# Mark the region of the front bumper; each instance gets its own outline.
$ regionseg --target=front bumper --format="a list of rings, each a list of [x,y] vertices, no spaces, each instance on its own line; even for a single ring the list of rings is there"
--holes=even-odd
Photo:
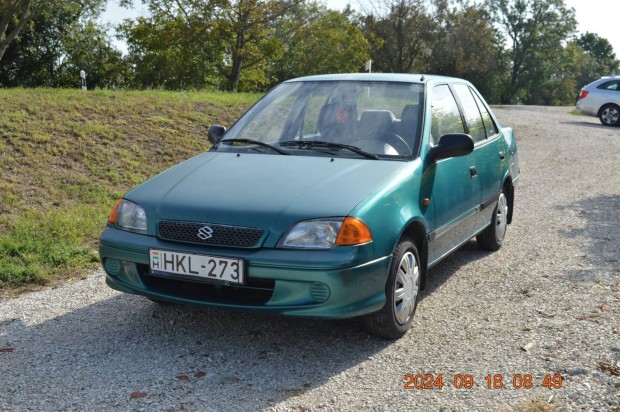
[[[368,257],[360,247],[341,247],[326,251],[308,251],[277,249],[246,249],[206,248],[200,245],[182,244],[163,241],[154,237],[135,234],[108,227],[101,236],[100,255],[106,275],[106,284],[117,290],[172,302],[246,311],[268,312],[283,315],[325,318],[349,318],[381,310],[385,303],[385,286],[392,255],[373,259]],[[152,248],[246,259],[246,286],[229,285],[183,280],[177,278],[154,276],[149,269],[149,251]]]

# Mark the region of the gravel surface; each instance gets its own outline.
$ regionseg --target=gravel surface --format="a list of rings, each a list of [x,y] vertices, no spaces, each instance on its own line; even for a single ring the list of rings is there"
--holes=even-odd
[[[516,192],[516,211],[503,248],[497,253],[480,252],[472,241],[432,270],[411,331],[396,343],[367,336],[358,321],[317,321],[154,304],[144,298],[117,293],[104,285],[102,272],[96,272],[86,280],[0,302],[0,410],[295,410],[407,410],[436,411],[553,410],[620,411],[620,254],[620,128],[605,128],[594,118],[570,115],[571,108],[505,107],[494,110],[504,125],[514,126],[520,150],[522,177]],[[405,374],[443,375],[444,388],[404,390]],[[562,389],[547,389],[541,385],[547,375],[562,375]],[[512,378],[530,374],[533,388],[515,390]],[[459,374],[473,377],[474,387],[455,389],[453,380]],[[503,389],[487,389],[487,375],[502,375]]]

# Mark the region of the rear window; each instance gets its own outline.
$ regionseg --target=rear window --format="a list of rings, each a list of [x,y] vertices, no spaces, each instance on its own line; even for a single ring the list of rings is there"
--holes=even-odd
[[[475,143],[485,140],[487,136],[481,113],[473,96],[467,85],[463,84],[456,84],[454,87],[456,93],[462,104],[466,122],[467,124],[469,133]]]

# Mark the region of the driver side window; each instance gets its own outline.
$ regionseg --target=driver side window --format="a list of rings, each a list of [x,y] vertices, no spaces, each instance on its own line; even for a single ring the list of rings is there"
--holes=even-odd
[[[458,106],[452,93],[448,85],[439,85],[433,88],[432,105],[431,140],[435,146],[443,134],[454,133],[465,133],[465,129],[463,123]]]

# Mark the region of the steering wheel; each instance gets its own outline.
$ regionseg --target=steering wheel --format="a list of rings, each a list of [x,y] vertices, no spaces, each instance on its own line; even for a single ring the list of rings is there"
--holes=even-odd
[[[413,152],[410,147],[402,137],[395,133],[389,132],[384,132],[378,136],[378,140],[391,146],[397,151],[399,155],[409,155]]]

